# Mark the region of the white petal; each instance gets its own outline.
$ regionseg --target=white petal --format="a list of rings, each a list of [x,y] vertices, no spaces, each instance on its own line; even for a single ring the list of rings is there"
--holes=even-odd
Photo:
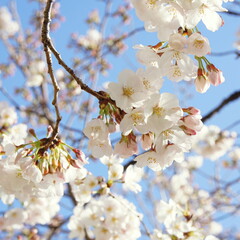
[[[204,13],[205,13],[202,19],[203,22],[208,30],[215,32],[217,30],[223,25],[223,21],[221,17],[215,12],[213,11],[208,10],[210,9],[205,9]]]

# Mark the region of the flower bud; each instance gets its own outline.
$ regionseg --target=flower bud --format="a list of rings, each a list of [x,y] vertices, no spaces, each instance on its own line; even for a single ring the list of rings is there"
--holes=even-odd
[[[182,119],[184,123],[184,127],[185,126],[196,131],[200,131],[202,129],[203,125],[202,121],[201,120],[201,115],[189,115],[182,118]]]
[[[210,86],[210,82],[206,77],[204,74],[204,70],[199,68],[198,70],[198,74],[196,80],[195,78],[195,83],[196,91],[200,92],[201,93],[205,93],[208,89]]]
[[[189,128],[183,125],[179,127],[184,131],[185,134],[190,136],[195,135],[197,134],[195,130]]]
[[[187,113],[191,115],[193,115],[200,114],[200,110],[194,107],[189,107],[187,108],[182,108],[183,112]]]
[[[81,150],[74,148],[72,150],[75,154],[78,160],[80,160],[81,164],[82,165],[88,162],[86,160],[85,158],[85,155]]]
[[[225,80],[224,75],[223,77],[222,71],[217,68],[212,64],[208,64],[210,65],[207,65],[208,73],[207,71],[207,76],[210,82],[215,86],[216,86],[224,82]]]

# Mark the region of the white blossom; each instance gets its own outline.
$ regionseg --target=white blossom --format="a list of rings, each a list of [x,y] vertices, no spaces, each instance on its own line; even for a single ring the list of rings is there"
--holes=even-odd
[[[112,99],[116,101],[116,105],[126,112],[130,112],[133,107],[140,107],[142,106],[145,99],[146,95],[144,92],[144,88],[137,74],[130,70],[123,70],[119,75],[119,81],[118,83],[112,82],[108,84],[108,91]]]

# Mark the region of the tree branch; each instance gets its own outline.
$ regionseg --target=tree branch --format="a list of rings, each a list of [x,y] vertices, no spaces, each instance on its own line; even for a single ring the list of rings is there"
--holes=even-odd
[[[44,12],[44,18],[42,28],[42,41],[44,48],[44,50],[46,57],[48,68],[48,72],[50,76],[54,89],[54,95],[52,103],[53,107],[54,106],[56,114],[56,121],[54,129],[53,127],[53,132],[51,138],[51,140],[55,139],[58,134],[59,125],[62,118],[60,114],[60,113],[57,100],[58,98],[58,93],[60,89],[57,82],[53,72],[52,62],[51,55],[48,45],[48,42],[51,41],[49,36],[50,22],[51,21],[50,16],[53,0],[48,0]]]
[[[240,16],[240,12],[236,12],[231,10],[226,11],[228,12],[222,12],[229,15]]]
[[[90,88],[85,84],[82,81],[75,73],[62,59],[60,54],[59,53],[55,48],[51,40],[50,36],[48,36],[48,30],[49,24],[51,20],[50,17],[51,11],[51,7],[53,3],[54,0],[48,0],[46,6],[44,13],[44,24],[42,25],[46,26],[43,28],[43,39],[44,45],[46,45],[51,51],[54,55],[58,61],[59,64],[72,76],[79,85],[81,88],[83,90],[94,96],[99,100],[105,100],[109,101],[112,100],[108,98],[102,94],[93,90]]]
[[[237,92],[232,93],[229,97],[225,98],[216,108],[211,111],[206,115],[202,118],[202,122],[204,122],[211,118],[213,115],[217,113],[228,104],[231,102],[232,102],[238,99],[239,97],[240,99],[240,91],[235,91]]]
[[[240,51],[238,50],[228,50],[230,51],[220,52],[211,52],[211,54],[209,55],[213,56],[220,57],[234,54],[235,56],[236,54],[236,59],[240,57]]]

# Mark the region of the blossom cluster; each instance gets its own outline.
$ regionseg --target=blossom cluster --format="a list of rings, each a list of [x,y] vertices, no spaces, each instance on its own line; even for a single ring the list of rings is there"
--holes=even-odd
[[[192,216],[189,211],[182,208],[176,203],[172,200],[170,199],[169,203],[162,201],[160,201],[158,205],[156,210],[157,212],[157,220],[161,223],[163,223],[166,229],[167,233],[168,234],[164,234],[159,230],[155,229],[151,239],[154,240],[160,239],[169,240],[171,239],[171,235],[178,239],[204,240],[217,240],[219,239],[213,236],[214,235],[209,235],[205,237],[201,230],[195,227],[194,224],[194,219],[193,221]]]
[[[14,196],[23,201],[28,196],[63,196],[63,183],[68,182],[78,175],[78,170],[82,172],[83,165],[87,163],[83,152],[67,145],[58,139],[54,139],[49,142],[50,138],[37,139],[34,141],[30,141],[27,130],[27,126],[24,124],[17,124],[17,116],[15,111],[5,103],[1,102],[0,120],[1,154],[1,159],[0,164],[1,168],[0,172],[1,190],[1,198],[6,194]],[[31,128],[28,132],[36,138],[37,138],[35,133]],[[76,158],[72,158],[68,150],[69,149],[75,154]]]
[[[201,0],[192,2],[180,1],[174,1],[142,0],[140,1],[132,0],[137,15],[145,24],[146,31],[157,32],[160,42],[154,46],[135,46],[139,49],[138,56],[138,60],[148,66],[154,66],[161,75],[166,76],[173,81],[190,80],[195,79],[196,90],[202,93],[207,91],[211,83],[215,86],[225,81],[221,71],[208,61],[205,56],[211,51],[210,45],[208,39],[197,30],[196,25],[202,20],[208,29],[212,31],[216,31],[223,25],[223,21],[217,12],[226,11],[222,6],[222,1],[215,1]],[[189,56],[189,54],[194,55],[198,62],[198,68]],[[205,63],[206,67],[202,64]]]
[[[122,240],[126,239],[133,240],[137,239],[141,236],[140,229],[140,221],[142,217],[136,210],[135,206],[129,202],[125,199],[119,196],[102,196],[98,199],[94,199],[84,207],[81,205],[77,205],[74,210],[74,214],[71,218],[68,226],[70,230],[69,238],[74,238],[83,239],[86,233],[90,238],[99,239],[117,239]]]
[[[12,16],[7,7],[1,7],[0,10],[0,38],[6,38],[11,37],[19,31],[19,25],[16,21],[12,19]]]
[[[146,30],[151,29],[158,32],[159,39],[164,40],[153,46],[147,46],[139,45],[134,47],[138,49],[137,56],[138,61],[145,65],[146,69],[139,69],[135,72],[127,69],[119,74],[118,83],[112,82],[108,84],[107,89],[108,94],[115,104],[100,104],[100,117],[89,122],[84,129],[84,133],[89,139],[89,149],[94,157],[98,158],[105,155],[109,156],[113,153],[125,158],[138,154],[138,147],[136,134],[140,134],[140,140],[145,153],[141,154],[135,158],[138,167],[148,166],[154,170],[161,170],[172,164],[173,160],[182,161],[184,152],[188,152],[191,148],[192,136],[201,130],[202,125],[200,112],[193,107],[187,108],[181,108],[177,97],[169,93],[159,93],[163,84],[163,77],[167,76],[171,81],[191,80],[195,78],[196,90],[203,93],[209,88],[210,84],[217,85],[225,81],[222,72],[218,69],[204,56],[210,52],[209,41],[196,28],[196,24],[202,19],[208,29],[215,31],[222,25],[222,21],[216,11],[226,11],[221,6],[221,1],[213,4],[209,1],[199,1],[195,4],[186,4],[182,1],[167,2],[163,1],[132,1],[132,2],[140,19],[144,21]],[[119,126],[122,136],[120,141],[112,148],[109,133],[114,132],[116,126]],[[198,68],[193,59],[188,55],[194,55],[198,63]],[[215,17],[208,22],[210,15]]]
[[[200,155],[213,161],[218,159],[223,156],[230,150],[231,150],[236,140],[237,134],[236,132],[222,131],[219,127],[212,125],[210,126],[204,126],[198,136],[196,136],[195,143],[194,145],[193,143],[193,150]]]

